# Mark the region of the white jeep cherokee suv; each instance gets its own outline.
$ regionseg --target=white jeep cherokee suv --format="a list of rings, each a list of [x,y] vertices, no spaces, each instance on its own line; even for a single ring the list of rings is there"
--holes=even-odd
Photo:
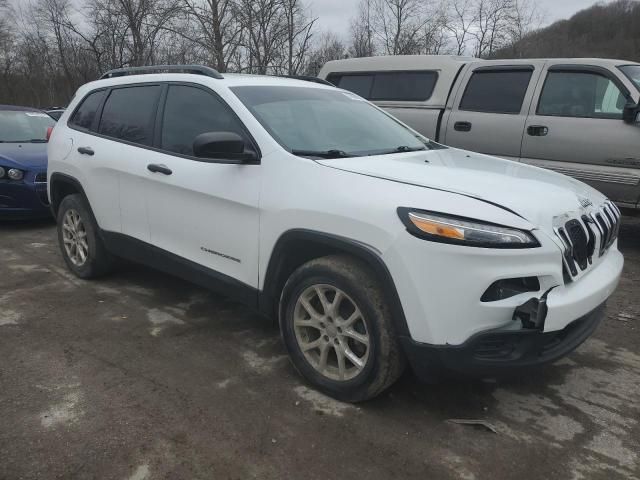
[[[143,263],[221,292],[279,320],[282,336],[296,369],[315,387],[341,400],[360,401],[377,395],[398,378],[407,361],[421,378],[431,378],[443,370],[488,376],[554,361],[574,349],[594,331],[622,272],[623,258],[616,246],[621,214],[615,206],[591,187],[557,173],[435,144],[355,94],[322,84],[288,78],[220,74],[207,66],[164,66],[110,71],[101,80],[82,86],[56,126],[49,145],[48,192],[57,221],[61,251],[70,270],[83,279],[108,273],[116,256]]]

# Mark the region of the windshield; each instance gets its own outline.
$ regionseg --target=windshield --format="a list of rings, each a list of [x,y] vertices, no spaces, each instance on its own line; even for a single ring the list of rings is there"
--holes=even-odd
[[[42,112],[20,111],[6,111],[0,111],[0,142],[13,142],[18,143],[35,142],[46,142],[47,128],[55,125],[55,121],[48,115]]]
[[[640,91],[640,65],[628,65],[619,67],[628,78],[635,84],[636,88]]]
[[[429,148],[429,141],[408,129],[392,118],[361,98],[349,92],[330,89],[278,86],[244,86],[231,89],[258,120],[281,145],[296,155],[329,158],[372,155],[407,151],[424,150]]]

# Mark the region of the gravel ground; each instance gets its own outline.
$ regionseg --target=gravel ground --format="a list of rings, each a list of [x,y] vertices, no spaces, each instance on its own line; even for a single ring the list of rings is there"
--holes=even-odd
[[[438,385],[421,385],[409,372],[386,395],[358,407],[337,402],[308,389],[289,364],[275,327],[250,310],[174,278],[134,266],[100,281],[81,281],[67,272],[58,250],[54,224],[0,224],[0,479],[230,479],[457,478],[468,479],[525,478],[589,479],[640,478],[640,286],[640,217],[626,217],[619,244],[626,257],[624,278],[608,306],[607,319],[592,338],[566,359],[526,377],[500,382],[449,381]],[[480,419],[496,429],[452,423],[449,419]]]

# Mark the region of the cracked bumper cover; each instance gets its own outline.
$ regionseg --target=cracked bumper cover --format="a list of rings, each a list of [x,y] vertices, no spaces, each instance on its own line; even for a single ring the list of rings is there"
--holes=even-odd
[[[575,349],[587,339],[595,330],[604,316],[605,302],[590,312],[567,325],[561,330],[546,332],[540,329],[527,329],[511,330],[497,329],[476,334],[461,345],[450,346],[444,345],[432,345],[416,342],[409,338],[401,338],[406,355],[416,374],[424,380],[433,380],[436,373],[446,371],[479,376],[486,376],[512,373],[520,369],[551,363],[563,357]]]

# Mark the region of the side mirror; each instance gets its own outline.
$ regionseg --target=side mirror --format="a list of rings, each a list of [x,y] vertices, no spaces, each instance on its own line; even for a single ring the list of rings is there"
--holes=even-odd
[[[623,113],[623,121],[628,124],[640,124],[640,105],[628,103],[624,106]]]
[[[257,161],[258,157],[251,147],[248,148],[243,138],[235,132],[206,132],[197,136],[193,143],[193,151],[195,156],[199,158],[221,160],[225,163],[249,163]]]

